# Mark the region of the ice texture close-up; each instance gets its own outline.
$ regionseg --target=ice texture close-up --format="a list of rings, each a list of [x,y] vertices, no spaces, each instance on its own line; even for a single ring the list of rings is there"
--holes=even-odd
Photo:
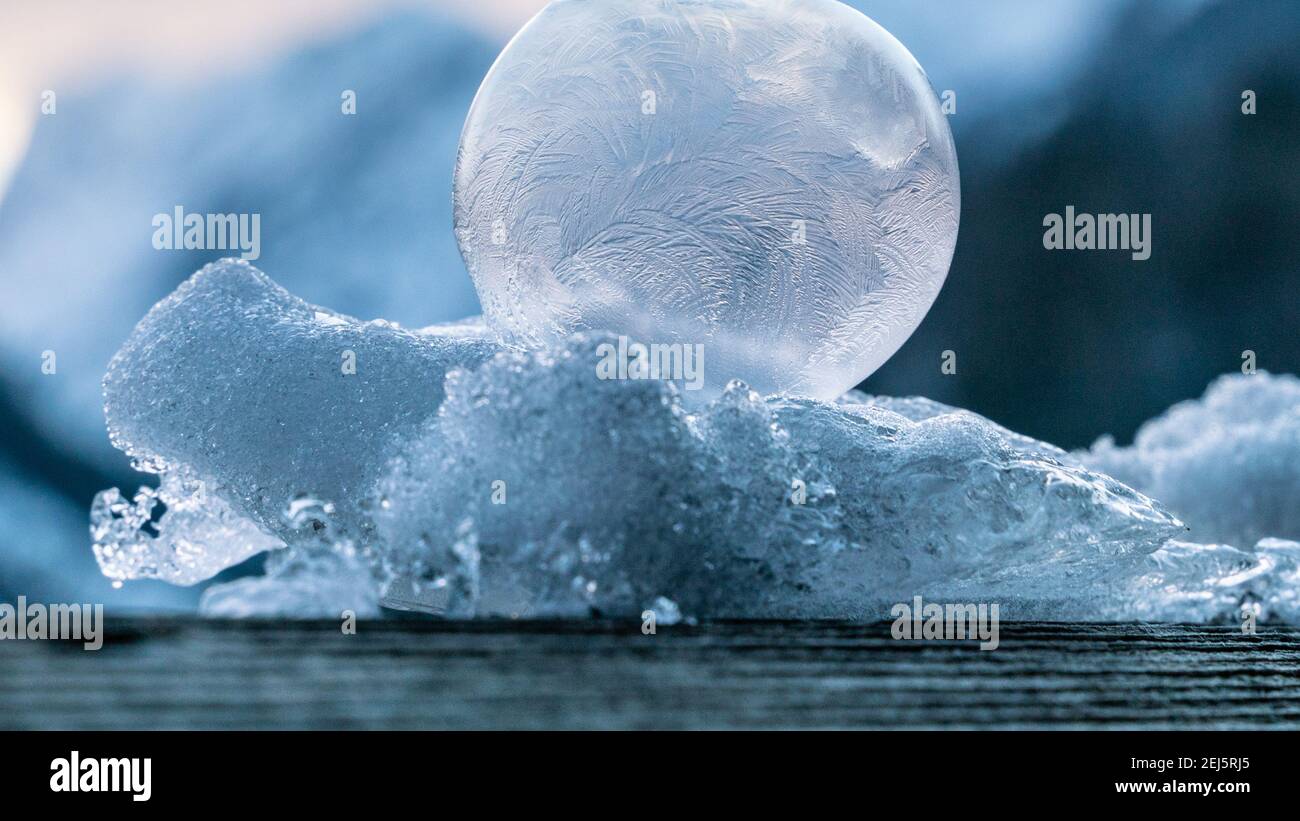
[[[339,537],[361,538],[369,519],[362,514],[372,485],[382,469],[386,440],[415,434],[423,418],[436,412],[442,397],[442,379],[449,368],[481,361],[497,350],[478,325],[462,324],[412,332],[382,321],[362,322],[306,303],[286,292],[245,261],[225,260],[202,269],[151,310],[111,362],[104,380],[106,417],[112,442],[146,471],[166,476],[158,492],[146,489],[132,506],[113,490],[96,498],[93,533],[97,555],[105,572],[112,578],[153,577],[190,584],[265,548],[267,538],[295,542],[302,531],[284,512],[296,497],[308,495],[325,499],[335,508]],[[159,500],[167,507],[156,539],[151,532],[150,514]],[[183,515],[194,525],[175,537],[169,529]],[[261,533],[250,532],[246,519],[255,522]]]
[[[115,359],[104,384],[113,442],[165,478],[159,493],[168,508],[156,522],[113,490],[100,496],[92,513],[97,555],[106,573],[118,579],[156,577],[187,585],[268,548],[267,574],[214,587],[205,593],[204,612],[226,615],[336,615],[343,608],[373,613],[380,603],[463,616],[632,615],[656,604],[688,617],[828,617],[876,619],[916,593],[962,601],[1000,601],[1008,618],[1225,620],[1252,606],[1265,618],[1296,619],[1297,543],[1274,538],[1231,546],[1187,542],[1188,530],[1163,504],[1083,464],[1094,460],[1009,431],[976,414],[919,398],[884,398],[851,392],[834,403],[788,396],[762,397],[738,382],[701,407],[684,406],[675,384],[596,378],[600,331],[532,351],[499,344],[474,322],[410,331],[344,317],[295,299],[245,262],[227,261],[201,270],[149,313]],[[1224,379],[1211,392],[1218,417],[1272,425],[1276,432],[1240,461],[1272,458],[1264,444],[1295,433],[1294,379],[1256,375]],[[1278,484],[1276,472],[1239,470],[1233,484],[1254,510],[1294,510],[1293,485]],[[1194,494],[1219,492],[1188,470],[1161,486],[1194,517],[1203,509]],[[340,368],[347,352],[355,354],[355,373]],[[1285,526],[1287,519],[1265,518],[1261,527]],[[1176,409],[1157,425],[1188,418]]]
[[[608,330],[647,343],[687,343],[704,347],[706,395],[714,396],[734,377],[765,393],[782,391],[829,400],[853,387],[890,357],[920,323],[946,279],[961,212],[957,159],[947,121],[920,65],[894,37],[859,12],[834,0],[556,0],[535,17],[505,49],[480,87],[466,122],[455,172],[454,217],[458,242],[489,322],[527,344],[556,340],[575,330]]]
[[[882,618],[890,605],[920,590],[959,592],[969,600],[1048,602],[1059,609],[1075,605],[1080,582],[1107,579],[1183,529],[1157,504],[1107,477],[1062,463],[1055,448],[1017,437],[975,414],[935,405],[936,415],[913,422],[890,400],[851,396],[836,404],[797,398],[763,398],[737,382],[697,413],[683,408],[677,392],[661,382],[600,381],[593,378],[599,338],[577,337],[555,351],[501,354],[473,372],[450,377],[447,401],[424,433],[399,447],[394,471],[381,485],[380,533],[390,546],[427,545],[440,560],[432,579],[473,578],[473,584],[450,585],[452,613],[635,613],[664,595],[688,614],[727,617]],[[502,481],[505,499],[492,498],[492,482]]]

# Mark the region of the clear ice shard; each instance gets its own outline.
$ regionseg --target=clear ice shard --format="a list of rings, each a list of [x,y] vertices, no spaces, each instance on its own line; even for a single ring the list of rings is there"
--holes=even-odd
[[[196,584],[235,564],[264,551],[284,547],[283,542],[237,512],[220,494],[218,483],[192,478],[183,467],[164,470],[158,488],[141,487],[131,502],[125,499],[116,487],[97,493],[90,512],[93,550],[103,573],[116,583],[135,578],[159,578],[178,585]]]
[[[1111,591],[1087,617],[1153,621],[1242,623],[1248,613],[1260,621],[1279,621],[1300,625],[1300,542],[1266,537],[1252,548],[1240,549],[1224,544],[1199,544],[1172,540],[1144,559],[1138,577]]]
[[[1107,443],[1073,454],[1007,430],[976,414],[925,399],[872,397],[852,391],[835,402],[758,394],[736,381],[709,403],[685,405],[673,382],[598,378],[606,332],[579,333],[554,346],[528,351],[499,345],[478,322],[415,331],[344,317],[295,299],[245,263],[224,261],[200,271],[148,314],[112,362],[104,385],[112,440],[163,481],[131,503],[113,489],[100,494],[91,513],[96,554],[107,576],[194,583],[261,550],[271,550],[266,575],[208,588],[202,611],[230,616],[374,614],[382,603],[463,617],[607,615],[636,618],[650,608],[663,620],[720,617],[881,619],[898,601],[998,602],[1004,618],[1239,621],[1243,614],[1300,622],[1300,543],[1294,540],[1299,381],[1263,374],[1219,380],[1201,401],[1183,404],[1144,427],[1132,449]],[[1173,513],[1146,493],[1173,500]]]
[[[467,118],[454,175],[456,236],[490,322],[529,343],[559,339],[576,330],[609,330],[645,343],[683,343],[704,346],[706,395],[715,397],[732,377],[764,393],[784,392],[832,400],[875,370],[899,348],[923,318],[944,282],[955,245],[961,207],[957,160],[948,124],[925,74],[903,45],[861,13],[835,0],[559,0],[551,3],[515,37],[486,76]]]
[[[358,617],[378,615],[378,593],[388,580],[385,564],[336,530],[334,505],[307,496],[298,496],[284,510],[283,522],[299,535],[288,548],[276,551],[267,558],[265,576],[244,578],[207,588],[200,601],[200,611],[208,616],[234,618],[254,617],[335,618],[349,611]]]
[[[144,490],[135,505],[126,504],[115,489],[99,495],[92,511],[92,534],[102,570],[113,579],[151,577],[188,585],[278,543],[301,543],[304,534],[281,514],[292,499],[307,493],[330,503],[338,537],[365,541],[371,487],[383,468],[389,440],[410,437],[442,403],[444,374],[451,368],[476,364],[497,350],[480,325],[469,323],[410,332],[385,321],[362,322],[309,304],[289,294],[245,261],[223,260],[202,269],[149,311],[111,362],[104,380],[105,410],[111,440],[143,470],[164,475],[159,491]],[[156,525],[149,522],[156,498],[168,508]]]

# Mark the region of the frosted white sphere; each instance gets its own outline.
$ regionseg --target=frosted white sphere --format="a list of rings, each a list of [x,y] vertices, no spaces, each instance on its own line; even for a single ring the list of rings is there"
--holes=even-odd
[[[900,347],[924,317],[946,278],[958,230],[960,199],[957,159],[947,121],[921,67],[900,43],[870,19],[835,0],[555,0],[528,23],[498,58],[475,97],[462,135],[454,185],[455,233],[490,323],[528,344],[580,330],[609,329],[636,342],[701,344],[708,394],[737,377],[759,390],[833,398],[871,374]]]

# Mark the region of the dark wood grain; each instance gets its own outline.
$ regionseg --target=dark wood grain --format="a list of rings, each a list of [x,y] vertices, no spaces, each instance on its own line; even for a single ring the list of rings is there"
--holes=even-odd
[[[457,622],[405,620],[362,622],[357,635],[343,635],[337,622],[231,622],[190,619],[109,619],[110,635],[100,652],[84,652],[77,643],[0,640],[0,726],[8,728],[918,728],[1300,728],[1300,630],[1262,626],[1254,637],[1229,627],[1125,625],[1002,624],[1000,649],[984,653],[971,643],[893,641],[886,624],[800,623],[728,623],[660,628],[656,635],[642,635],[639,622]]]

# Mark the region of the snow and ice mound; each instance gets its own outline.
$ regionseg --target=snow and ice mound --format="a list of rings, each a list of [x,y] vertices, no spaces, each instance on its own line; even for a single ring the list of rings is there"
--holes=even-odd
[[[104,382],[105,408],[111,440],[145,471],[165,474],[158,496],[168,508],[156,528],[149,523],[155,495],[149,490],[131,507],[112,489],[96,499],[92,529],[102,569],[113,578],[155,577],[182,584],[194,583],[280,540],[293,544],[302,536],[281,514],[292,498],[308,493],[335,506],[335,526],[342,537],[362,539],[370,524],[365,506],[386,459],[388,440],[409,438],[442,403],[444,374],[451,368],[480,362],[498,349],[481,328],[464,324],[412,332],[383,321],[363,322],[302,302],[242,260],[223,260],[199,271],[147,314],[110,363]]]
[[[406,605],[422,593],[457,614],[636,613],[664,594],[693,616],[877,618],[918,591],[959,591],[966,597],[1074,598],[1076,584],[1105,577],[1183,531],[1180,524],[1147,498],[1108,478],[1058,461],[1055,448],[1018,437],[966,411],[944,411],[915,422],[878,400],[832,405],[813,400],[762,398],[735,382],[714,402],[694,414],[683,409],[673,385],[650,381],[601,381],[595,375],[601,336],[577,336],[555,352],[504,352],[475,371],[450,376],[445,405],[420,436],[405,444],[381,488],[380,532],[389,547],[426,559],[416,591],[403,591]]]
[[[1296,379],[1264,376],[1219,381],[1202,402],[1180,406],[1142,430],[1136,447],[1073,454],[1006,430],[976,414],[919,398],[890,399],[851,393],[834,403],[758,395],[736,382],[709,404],[685,406],[671,381],[602,378],[604,332],[574,335],[555,348],[529,352],[503,347],[477,322],[411,332],[383,322],[360,322],[298,301],[247,264],[226,261],[204,269],[150,312],[111,364],[105,387],[112,440],[163,482],[128,502],[114,489],[99,495],[91,512],[96,554],[111,579],[158,578],[189,585],[268,548],[267,575],[210,588],[201,604],[206,613],[236,616],[374,614],[380,602],[455,615],[636,615],[648,607],[665,619],[718,617],[885,618],[892,604],[916,596],[956,602],[999,602],[1006,618],[1238,620],[1244,611],[1263,619],[1299,620],[1300,544],[1276,538],[1228,545],[1186,543],[1186,527],[1152,498],[1096,470],[1097,465],[1170,498],[1206,532],[1291,534],[1295,510]],[[1230,491],[1255,499],[1245,514],[1215,495]]]
[[[1076,455],[1080,461],[1092,469],[1103,471],[1160,500],[1189,525],[1191,538],[1199,542],[1220,542],[1247,547],[1266,537],[1300,540],[1300,380],[1293,375],[1224,375],[1210,385],[1202,399],[1180,403],[1141,427],[1132,447],[1118,448],[1110,437],[1101,438],[1090,450]]]
[[[737,385],[696,418],[683,412],[676,390],[666,382],[601,380],[595,374],[601,337],[578,337],[554,352],[501,354],[474,372],[459,372],[448,378],[448,400],[423,433],[403,446],[381,488],[380,532],[389,546],[433,560],[422,575],[434,594],[447,587],[451,612],[505,614],[638,612],[662,593],[698,613],[762,616],[787,607],[834,536],[834,497],[812,482],[806,505],[790,504],[792,482],[801,475],[768,407]]]

